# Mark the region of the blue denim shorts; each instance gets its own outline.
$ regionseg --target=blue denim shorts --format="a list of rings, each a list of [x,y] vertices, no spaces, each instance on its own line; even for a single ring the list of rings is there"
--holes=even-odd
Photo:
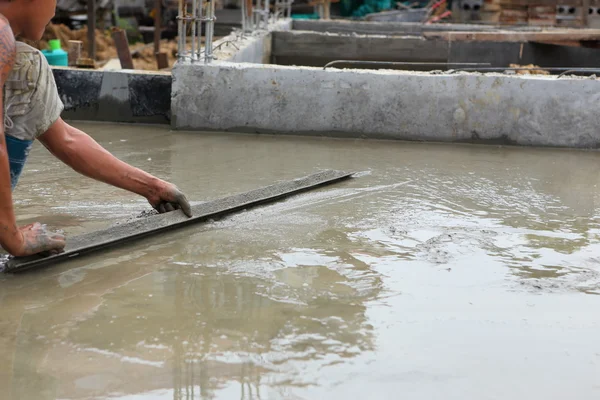
[[[19,178],[27,159],[33,141],[18,139],[7,135],[5,136],[10,168],[11,186],[12,191],[16,187]]]

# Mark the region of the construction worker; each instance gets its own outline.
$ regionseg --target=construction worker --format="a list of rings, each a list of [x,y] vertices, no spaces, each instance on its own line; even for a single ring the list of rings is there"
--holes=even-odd
[[[36,223],[22,227],[17,226],[13,208],[12,191],[16,185],[33,141],[37,139],[54,155],[76,171],[89,177],[129,191],[145,197],[153,207],[161,213],[180,209],[191,218],[190,206],[184,194],[175,186],[121,161],[112,155],[85,133],[67,124],[60,116],[63,109],[51,69],[41,52],[15,39],[16,35],[31,40],[40,40],[47,25],[55,14],[56,0],[0,0],[0,84],[4,88],[0,108],[3,112],[4,124],[0,124],[0,246],[13,256],[23,256],[41,253],[54,254],[63,251],[66,241],[65,235],[49,231],[43,225]]]

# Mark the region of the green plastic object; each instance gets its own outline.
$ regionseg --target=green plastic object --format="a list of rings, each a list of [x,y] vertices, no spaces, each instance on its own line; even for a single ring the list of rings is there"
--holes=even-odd
[[[54,40],[50,40],[49,43],[50,49],[54,51],[55,50],[60,50],[61,48],[61,44],[59,39],[52,39]]]
[[[352,17],[363,17],[368,14],[380,12],[390,10],[393,8],[391,0],[364,0],[363,4],[361,5],[352,12]]]
[[[49,45],[50,49],[42,50],[42,54],[46,57],[47,60],[50,65],[61,66],[68,66],[68,53],[61,49],[61,44],[59,39],[49,40]]]
[[[317,14],[292,14],[292,19],[303,19],[301,20],[308,19],[319,19],[319,15]]]

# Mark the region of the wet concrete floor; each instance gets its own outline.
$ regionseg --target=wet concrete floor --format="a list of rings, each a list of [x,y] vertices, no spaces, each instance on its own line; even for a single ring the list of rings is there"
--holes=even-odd
[[[222,134],[169,133],[166,128],[78,124],[118,157],[179,185],[195,201],[213,199],[330,168],[359,171],[358,178],[268,206],[36,272],[0,276],[0,385],[3,399],[400,399],[563,399],[575,394],[578,399],[596,399],[600,394],[600,186],[600,158],[597,152]],[[146,200],[80,176],[59,164],[38,144],[14,195],[21,223],[37,220],[64,229],[71,235],[113,224],[147,209]]]

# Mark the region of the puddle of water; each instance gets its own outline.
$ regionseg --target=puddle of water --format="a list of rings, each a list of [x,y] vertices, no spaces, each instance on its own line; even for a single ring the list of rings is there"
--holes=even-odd
[[[357,178],[264,207],[30,274],[0,277],[0,364],[0,384],[7,399],[267,399],[362,398],[463,399],[467,398],[558,399],[576,392],[579,398],[597,398],[599,365],[600,252],[597,185],[600,160],[595,152],[423,144],[241,135],[172,133],[158,127],[79,124],[118,157],[179,185],[193,201],[205,201],[331,168],[359,171]],[[38,220],[66,230],[70,235],[116,223],[149,208],[145,200],[75,174],[37,145],[14,197],[20,222]]]

